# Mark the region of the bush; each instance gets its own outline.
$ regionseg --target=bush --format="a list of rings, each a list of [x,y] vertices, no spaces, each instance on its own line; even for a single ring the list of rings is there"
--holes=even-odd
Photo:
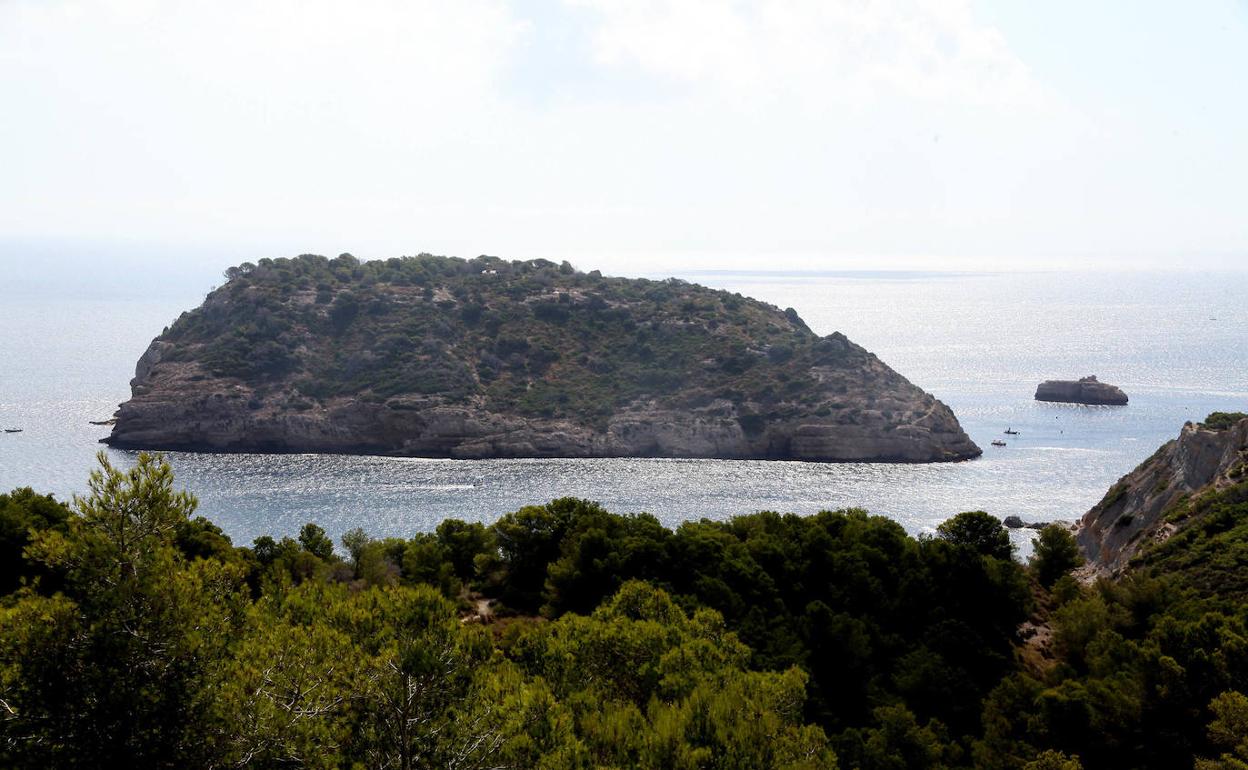
[[[1050,525],[1042,529],[1038,538],[1032,540],[1034,551],[1029,564],[1038,581],[1046,588],[1052,587],[1061,577],[1082,564],[1083,562],[1073,535],[1065,528],[1059,525]]]
[[[1241,412],[1213,412],[1203,421],[1202,425],[1206,428],[1212,430],[1224,430],[1229,428],[1240,421],[1248,418],[1248,414]]]
[[[982,511],[964,512],[938,526],[938,534],[943,538],[955,544],[969,547],[981,555],[1002,559],[1009,559],[1013,555],[1014,547],[1000,520]]]

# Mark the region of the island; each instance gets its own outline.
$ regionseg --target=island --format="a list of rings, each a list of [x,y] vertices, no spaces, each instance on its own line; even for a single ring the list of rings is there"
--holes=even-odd
[[[981,455],[950,409],[838,332],[820,337],[793,310],[675,279],[652,280],[609,277],[545,260],[463,259],[428,255],[364,262],[345,254],[333,259],[312,255],[247,263],[226,271],[226,282],[160,334],[138,361],[130,399],[121,405],[106,443],[119,448],[230,452],[321,452],[448,458],[658,457],[893,462],[959,461]]]
[[[1099,382],[1095,374],[1075,381],[1052,380],[1041,383],[1038,387],[1034,399],[1039,401],[1093,405],[1126,405],[1129,397],[1117,386]]]

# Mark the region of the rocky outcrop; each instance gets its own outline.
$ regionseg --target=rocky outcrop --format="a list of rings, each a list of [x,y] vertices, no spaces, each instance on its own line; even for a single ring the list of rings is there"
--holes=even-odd
[[[1217,428],[1197,423],[1187,423],[1177,438],[1165,444],[1151,457],[1116,483],[1101,501],[1082,518],[1076,541],[1096,574],[1120,574],[1143,549],[1167,539],[1178,531],[1183,522],[1176,515],[1186,500],[1242,482],[1248,470],[1248,417],[1227,424],[1209,420],[1210,425],[1225,425]]]
[[[793,313],[693,285],[664,285],[664,304],[656,304],[651,282],[631,282],[543,268],[535,274],[546,284],[536,310],[527,292],[533,263],[490,263],[492,272],[476,266],[422,289],[369,282],[366,306],[356,283],[352,303],[379,309],[346,324],[333,317],[344,289],[311,300],[274,284],[272,279],[244,281],[244,289],[223,287],[152,343],[137,364],[131,399],[120,406],[108,443],[116,447],[202,451],[335,452],[459,458],[582,457],[684,457],[906,462],[956,461],[981,454],[948,408],[838,333],[819,339]],[[616,395],[607,411],[577,412],[587,393]],[[262,325],[281,330],[279,345],[250,331]],[[627,400],[618,396],[624,374],[637,379]],[[430,387],[423,368],[432,369],[450,386]],[[485,324],[491,312],[512,320],[491,331]],[[256,352],[273,343],[280,368]],[[405,392],[392,393],[397,375],[416,383]],[[417,352],[384,369],[404,344]],[[700,318],[690,314],[694,304],[708,308]],[[639,369],[660,358],[663,368]]]
[[[1072,528],[1071,522],[1066,521],[1044,522],[1026,522],[1020,517],[1016,515],[1010,515],[1005,517],[1002,521],[1003,526],[1008,529],[1023,529],[1042,530],[1054,523],[1066,528]]]
[[[430,402],[415,408],[408,402],[373,404],[347,398],[331,400],[310,410],[295,411],[268,399],[256,407],[251,391],[238,385],[224,390],[178,389],[158,380],[147,383],[148,393],[125,402],[117,413],[117,423],[107,443],[117,447],[220,452],[330,452],[472,459],[538,457],[674,457],[782,459],[821,461],[912,462],[954,461],[978,455],[978,448],[964,435],[949,409],[933,399],[904,414],[907,425],[891,426],[881,419],[837,424],[791,420],[773,422],[751,436],[742,428],[739,410],[729,403],[678,411],[651,404],[634,404],[612,416],[603,430],[569,420],[522,417]]]
[[[1039,401],[1093,405],[1125,405],[1129,402],[1127,396],[1119,387],[1098,381],[1095,374],[1075,381],[1050,380],[1039,384],[1034,398]]]

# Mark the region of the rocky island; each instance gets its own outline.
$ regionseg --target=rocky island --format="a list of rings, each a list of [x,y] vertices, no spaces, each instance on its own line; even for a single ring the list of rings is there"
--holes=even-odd
[[[348,254],[335,259],[306,255],[291,259],[266,259],[227,270],[227,281],[155,339],[137,364],[131,398],[119,408],[108,443],[116,447],[204,451],[329,452],[460,458],[637,456],[911,462],[958,461],[981,454],[948,408],[839,333],[820,338],[792,310],[674,279],[659,281],[607,277],[544,260],[462,259],[424,255],[363,263]]]
[[[1038,387],[1034,399],[1039,401],[1093,405],[1127,405],[1128,396],[1119,387],[1100,382],[1094,374],[1075,381],[1052,380],[1041,383]]]

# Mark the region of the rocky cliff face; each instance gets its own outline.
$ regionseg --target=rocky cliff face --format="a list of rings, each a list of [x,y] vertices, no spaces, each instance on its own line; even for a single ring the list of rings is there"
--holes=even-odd
[[[1116,386],[1101,382],[1093,375],[1074,381],[1066,381],[1052,380],[1041,383],[1038,387],[1034,399],[1040,401],[1094,405],[1127,405],[1128,396]]]
[[[651,456],[917,462],[962,460],[980,454],[948,408],[838,333],[820,339],[793,312],[689,284],[605,278],[545,262],[510,263],[488,257],[470,261],[425,257],[376,263],[303,257],[234,269],[227,284],[155,340],[138,362],[130,400],[121,405],[109,443],[117,447],[228,451],[337,452],[461,458]]]
[[[1226,488],[1243,481],[1248,473],[1248,417],[1222,415],[1233,419],[1211,419],[1204,423],[1187,423],[1177,438],[1165,444],[1151,457],[1115,484],[1101,501],[1083,517],[1077,537],[1078,542],[1090,564],[1100,574],[1119,574],[1141,552],[1168,539],[1184,527],[1183,506],[1190,499]]]

